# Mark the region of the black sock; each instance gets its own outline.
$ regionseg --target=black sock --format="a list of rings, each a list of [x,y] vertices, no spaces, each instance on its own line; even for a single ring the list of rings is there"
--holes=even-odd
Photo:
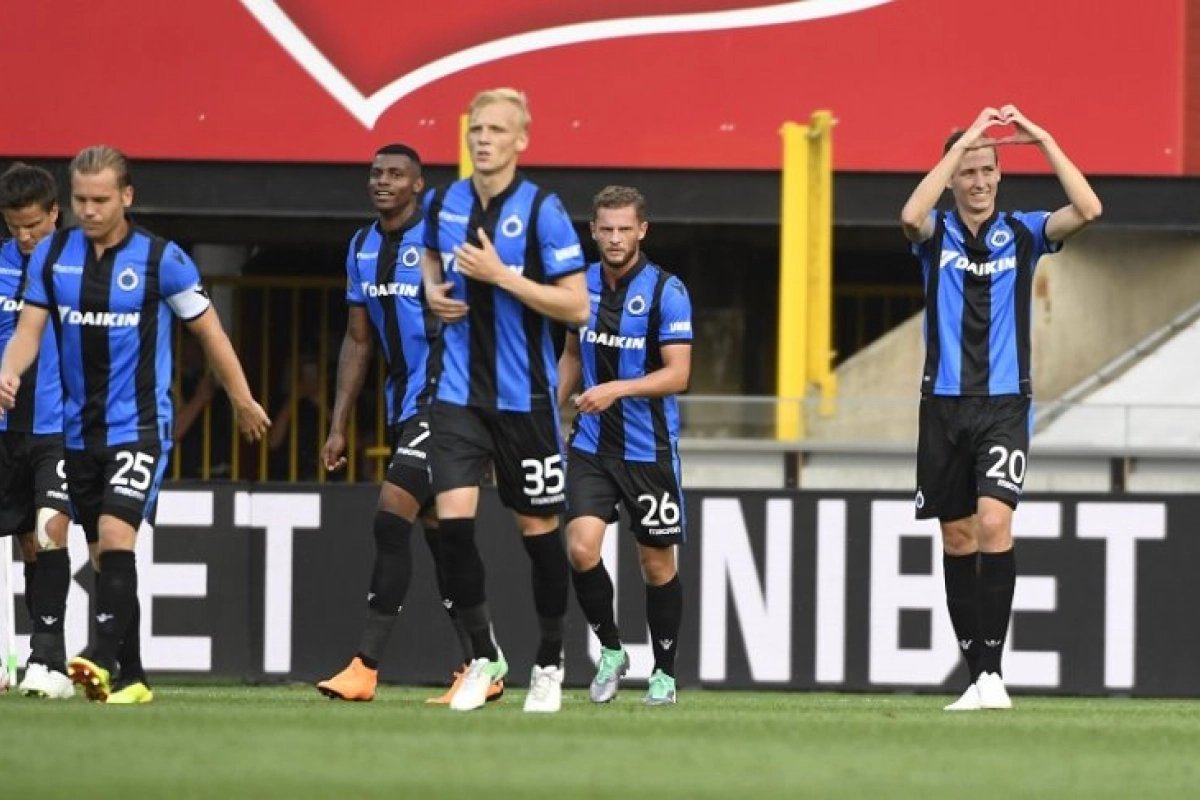
[[[120,649],[136,606],[137,584],[136,557],[134,551],[108,551],[100,554],[100,573],[97,578],[96,610],[92,654],[92,660],[105,670],[114,671]]]
[[[991,672],[1002,676],[1001,663],[1004,644],[1010,619],[1015,586],[1016,570],[1014,551],[1010,550],[998,553],[982,553],[980,560],[979,580],[981,592],[980,609],[980,633],[983,645],[980,666],[981,672]]]
[[[497,660],[499,656],[499,650],[493,635],[489,608],[486,602],[474,606],[459,609],[459,618],[471,639],[473,652],[477,658],[486,658],[493,661]]]
[[[477,657],[495,660],[499,654],[492,635],[490,613],[486,605],[485,570],[475,542],[475,520],[471,518],[441,519],[439,528],[441,557],[446,571],[447,591],[460,622],[469,635],[473,654]]]
[[[379,663],[385,652],[399,614],[389,614],[373,608],[368,608],[366,621],[360,643],[360,648],[357,654],[365,666],[371,669],[378,669]]]
[[[376,555],[370,585],[369,607],[385,614],[397,615],[406,597],[411,580],[412,566],[410,539],[412,523],[386,511],[377,510],[374,521],[374,536],[376,544]]]
[[[35,601],[37,561],[24,561],[24,578],[25,582],[24,601],[29,616],[32,621],[35,615]],[[12,547],[10,542],[3,542],[0,546]]]
[[[149,684],[147,679],[141,658],[140,645],[140,600],[135,591],[130,621],[120,647],[117,658],[119,666],[120,681],[123,686],[138,682]]]
[[[360,642],[359,657],[368,668],[376,669],[385,652],[411,581],[412,566],[410,539],[413,523],[387,511],[377,509],[374,521],[374,536],[376,544],[376,553],[369,590],[367,618]]]
[[[470,636],[458,618],[458,614],[448,590],[448,581],[441,551],[440,534],[438,528],[431,528],[426,524],[424,532],[424,537],[434,563],[436,582],[441,603],[453,625],[460,647],[463,663],[467,663],[472,660],[474,656]]]
[[[672,579],[661,586],[646,586],[646,614],[651,637],[656,670],[660,669],[674,678],[675,672],[675,660],[678,644],[678,636],[681,625],[683,609],[683,595],[681,583],[677,573]]]
[[[943,552],[944,580],[948,611],[960,649],[966,659],[972,684],[979,675],[982,646],[979,627],[980,586],[978,568],[979,554],[953,555]]]
[[[550,533],[521,537],[531,563],[531,579],[535,608],[539,616],[540,639],[535,661],[536,666],[558,666],[562,663],[563,640],[563,623],[568,603],[570,572],[560,529],[556,528]]]
[[[595,567],[583,572],[573,571],[573,579],[576,596],[585,617],[603,647],[614,650],[621,647],[619,631],[615,621],[614,608],[614,589],[611,578],[601,560]]]
[[[64,619],[71,575],[68,551],[64,548],[38,552],[35,592],[26,592],[26,599],[32,596],[34,600],[32,617],[33,629],[30,661],[41,663],[53,670],[65,673]]]

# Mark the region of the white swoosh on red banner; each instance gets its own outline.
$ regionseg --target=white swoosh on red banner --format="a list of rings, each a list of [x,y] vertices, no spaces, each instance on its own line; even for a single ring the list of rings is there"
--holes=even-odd
[[[372,129],[380,116],[399,100],[421,88],[449,75],[511,56],[572,44],[628,37],[758,27],[805,21],[853,13],[886,4],[895,0],[809,0],[733,10],[604,20],[541,29],[499,39],[456,52],[426,64],[400,77],[370,95],[364,95],[321,51],[273,0],[239,0],[242,4],[270,34],[319,84],[368,129]]]

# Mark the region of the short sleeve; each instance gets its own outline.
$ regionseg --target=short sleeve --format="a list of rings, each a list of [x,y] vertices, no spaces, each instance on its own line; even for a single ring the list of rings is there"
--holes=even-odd
[[[175,242],[169,242],[161,259],[159,277],[161,294],[175,315],[184,321],[188,321],[198,318],[211,306],[211,302],[201,283],[200,273],[193,261]]]
[[[45,261],[54,236],[46,236],[36,247],[30,258],[26,272],[23,296],[23,300],[32,305],[48,309],[50,303],[44,283]]]
[[[558,197],[552,194],[544,200],[538,213],[537,228],[540,249],[547,279],[551,280],[583,270],[586,266],[581,246],[569,216]]]
[[[1042,210],[1043,211],[1016,211],[1011,213],[1012,217],[1026,227],[1033,236],[1035,243],[1035,251],[1038,256],[1058,252],[1063,248],[1063,242],[1050,241],[1046,236],[1046,228],[1051,212]]]
[[[438,221],[430,217],[435,198],[438,193],[435,188],[426,193],[422,201],[422,211],[424,222],[423,245],[425,249],[434,253],[441,252],[437,241]]]
[[[357,248],[362,240],[362,232],[354,236],[348,248],[346,260],[346,272],[347,276],[346,291],[346,300],[349,305],[365,305],[366,299],[362,289],[358,269]]]
[[[678,277],[672,276],[663,288],[660,300],[660,314],[661,320],[659,334],[659,344],[686,343],[692,342],[692,317],[690,299],[685,286]]]

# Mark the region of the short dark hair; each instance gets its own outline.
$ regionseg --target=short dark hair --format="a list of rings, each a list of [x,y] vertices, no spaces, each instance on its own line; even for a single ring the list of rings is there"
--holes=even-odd
[[[419,175],[422,170],[422,164],[421,159],[417,151],[408,145],[396,143],[392,143],[383,146],[376,151],[375,156],[388,155],[398,155],[407,157],[416,167]]]
[[[58,204],[58,196],[56,182],[51,174],[45,169],[16,162],[0,176],[0,209],[15,211],[36,204],[44,211],[50,211]]]
[[[943,154],[948,153],[951,148],[965,135],[965,129],[961,129],[955,128],[949,135],[945,142],[943,149]]]
[[[943,155],[949,152],[952,147],[965,135],[966,130],[956,128],[950,134],[946,140],[943,149]],[[999,152],[995,146],[989,147],[993,152],[997,165],[999,162]]]
[[[645,213],[646,201],[643,195],[636,188],[624,186],[612,185],[606,187],[596,194],[593,199],[593,220],[601,208],[612,209],[634,206],[638,222],[645,222]]]

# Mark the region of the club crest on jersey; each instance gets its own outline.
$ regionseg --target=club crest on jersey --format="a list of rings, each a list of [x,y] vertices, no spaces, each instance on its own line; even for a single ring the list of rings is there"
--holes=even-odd
[[[995,229],[990,235],[988,241],[992,248],[1000,248],[1011,242],[1012,236],[1007,230],[1001,229]]]
[[[132,267],[127,267],[119,273],[117,277],[117,283],[118,287],[125,291],[134,291],[138,286],[140,281],[138,276]]]
[[[626,309],[627,313],[634,316],[639,316],[646,313],[648,305],[644,297],[640,295],[636,295],[627,302]]]
[[[500,232],[505,236],[509,238],[515,238],[521,235],[524,231],[524,222],[515,212],[502,221],[499,227]]]
[[[410,246],[401,253],[400,262],[404,267],[410,268],[414,268],[418,266],[421,258],[421,254],[418,248]]]

